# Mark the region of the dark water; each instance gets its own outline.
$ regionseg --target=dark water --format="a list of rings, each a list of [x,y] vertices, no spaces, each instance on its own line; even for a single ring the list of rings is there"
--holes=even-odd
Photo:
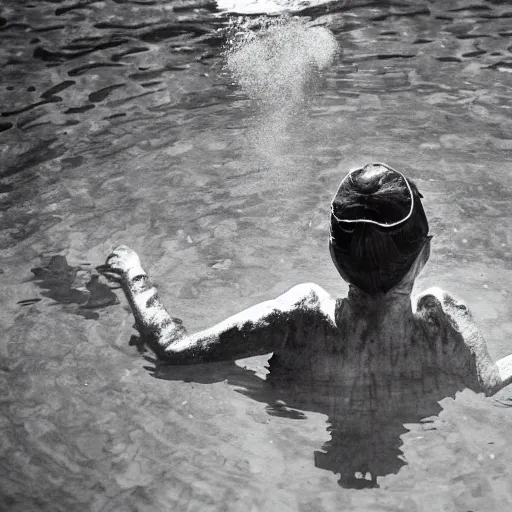
[[[330,261],[326,245],[329,200],[347,169],[370,160],[385,161],[414,179],[423,193],[433,236],[432,256],[418,283],[418,289],[437,284],[466,299],[478,322],[494,359],[512,353],[512,213],[512,111],[512,5],[507,2],[353,2],[341,9],[305,11],[334,32],[342,53],[316,89],[306,112],[293,112],[284,124],[264,117],[224,73],[221,53],[227,16],[219,16],[210,2],[110,1],[3,1],[0,12],[0,118],[1,304],[0,509],[17,511],[232,510],[496,511],[511,508],[511,410],[469,391],[443,401],[430,420],[410,423],[386,439],[393,442],[377,489],[347,489],[338,485],[340,464],[322,456],[332,443],[326,414],[277,406],[264,380],[266,357],[225,364],[156,370],[129,343],[133,320],[127,306],[92,271],[119,242],[135,248],[173,315],[182,318],[190,331],[203,328],[261,300],[272,298],[299,282],[314,281],[338,296],[346,291]]]

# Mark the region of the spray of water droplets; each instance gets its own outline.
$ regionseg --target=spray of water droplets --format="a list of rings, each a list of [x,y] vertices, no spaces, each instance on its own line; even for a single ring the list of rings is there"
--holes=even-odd
[[[252,147],[272,167],[278,166],[282,168],[283,162],[297,138],[297,131],[306,128],[312,99],[322,83],[322,74],[334,61],[338,53],[338,45],[332,33],[326,27],[312,26],[306,19],[289,17],[269,18],[259,18],[240,18],[232,22],[226,55],[226,68],[235,83],[247,97],[251,99],[256,112],[248,138]]]

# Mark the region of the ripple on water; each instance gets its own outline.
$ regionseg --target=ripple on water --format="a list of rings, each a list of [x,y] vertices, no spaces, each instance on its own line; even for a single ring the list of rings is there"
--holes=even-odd
[[[101,102],[109,96],[111,92],[117,89],[125,87],[125,84],[113,84],[115,85],[108,86],[101,89],[93,92],[89,94],[88,99],[93,103]]]
[[[13,123],[9,122],[0,122],[0,132],[8,130],[13,127]]]
[[[329,437],[344,430],[336,423],[329,433],[326,415],[292,407],[279,398],[270,401],[268,386],[251,368],[265,375],[266,357],[253,359],[243,368],[232,364],[163,368],[141,357],[129,343],[133,318],[109,287],[78,261],[99,264],[116,244],[124,242],[137,248],[163,296],[192,332],[308,279],[338,293],[325,245],[325,217],[331,191],[346,169],[370,159],[384,159],[411,175],[419,184],[435,238],[432,258],[422,277],[422,283],[443,284],[471,301],[493,356],[509,354],[511,303],[502,285],[510,280],[510,92],[512,85],[510,7],[504,2],[454,2],[412,0],[394,4],[358,0],[305,9],[319,25],[331,27],[342,53],[316,87],[312,111],[290,108],[287,127],[278,116],[262,117],[222,70],[221,45],[227,19],[211,1],[187,2],[132,1],[54,1],[27,3],[3,0],[0,20],[2,76],[0,134],[0,245],[3,257],[0,353],[7,356],[0,373],[5,402],[0,449],[10,476],[0,474],[12,510],[124,510],[127,506],[168,510],[229,506],[238,510],[355,510],[445,508],[468,510],[508,510],[511,412],[470,393],[443,402],[440,417],[406,425],[397,416],[382,463],[381,489],[366,491],[339,488],[336,468],[351,467],[352,460],[339,461]],[[283,70],[283,62],[261,59],[256,64],[278,66],[262,85],[277,92],[273,105],[282,105],[284,96],[304,84],[301,68]],[[246,150],[257,132],[274,152],[265,166]],[[364,487],[366,473],[358,471],[349,485]],[[345,453],[365,445],[360,438]]]

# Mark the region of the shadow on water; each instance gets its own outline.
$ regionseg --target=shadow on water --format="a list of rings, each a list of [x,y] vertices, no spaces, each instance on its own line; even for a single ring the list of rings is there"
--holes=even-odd
[[[44,290],[43,296],[65,305],[76,305],[72,312],[88,319],[99,319],[99,314],[92,310],[112,305],[119,304],[119,300],[110,287],[99,281],[99,275],[94,272],[87,263],[73,267],[68,264],[65,256],[56,255],[42,258],[41,266],[31,269],[38,286]],[[25,301],[19,301],[22,306],[32,304],[37,298]]]
[[[265,381],[250,370],[242,368],[233,363],[216,363],[187,366],[171,366],[146,355],[145,359],[153,365],[144,367],[157,379],[210,384],[226,380],[232,385],[240,388],[238,392],[266,405],[267,414],[295,420],[304,420],[308,411],[326,415],[330,440],[313,453],[315,467],[339,474],[338,484],[344,488],[359,489],[380,487],[377,478],[397,473],[407,462],[402,449],[403,442],[401,436],[409,432],[407,424],[420,424],[422,430],[436,430],[433,425],[435,418],[442,410],[440,401],[468,388],[457,375],[446,373],[425,373],[422,378],[414,379],[405,376],[393,379],[375,380],[368,385],[368,380],[356,375],[348,378],[314,379],[310,373],[282,368],[276,355],[269,359],[269,373]],[[131,344],[136,345],[143,351],[141,338],[132,337]],[[345,367],[350,374],[349,362]]]

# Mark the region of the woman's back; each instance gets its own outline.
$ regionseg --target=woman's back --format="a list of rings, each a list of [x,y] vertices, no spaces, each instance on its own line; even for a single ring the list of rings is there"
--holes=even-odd
[[[133,311],[139,333],[160,359],[177,364],[235,359],[270,353],[268,383],[272,383],[275,407],[269,406],[269,412],[282,415],[291,407],[322,413],[329,417],[331,439],[315,457],[316,466],[340,473],[340,485],[362,486],[360,475],[369,472],[368,485],[375,485],[377,476],[397,471],[401,464],[399,445],[407,423],[417,423],[440,412],[439,401],[466,388],[491,394],[512,381],[512,355],[495,364],[490,360],[485,344],[466,307],[439,289],[431,289],[411,304],[411,294],[415,279],[426,263],[430,253],[429,227],[417,187],[400,173],[382,164],[372,164],[348,174],[342,182],[332,203],[329,245],[333,261],[342,278],[350,284],[348,298],[335,301],[319,286],[309,283],[296,286],[279,297],[254,306],[198,333],[188,335],[182,324],[171,317],[162,305],[135,252],[123,246],[114,251],[100,270],[121,284]],[[302,413],[292,411],[290,417],[300,418]]]
[[[314,287],[311,293],[317,302],[316,309],[310,299],[307,308],[300,308],[294,313],[293,324],[269,361],[268,380],[281,406],[269,410],[278,415],[286,415],[290,408],[325,414],[328,418],[330,440],[315,455],[315,466],[340,474],[340,485],[347,487],[370,487],[376,485],[377,477],[398,471],[403,464],[400,449],[400,437],[408,431],[405,425],[424,422],[441,411],[440,401],[465,389],[489,393],[498,388],[500,381],[496,367],[489,357],[482,338],[474,345],[464,336],[474,334],[472,321],[463,304],[454,302],[454,306],[464,313],[463,320],[455,318],[449,304],[450,298],[438,288],[420,296],[415,308],[410,306],[410,299],[397,297],[388,304],[373,304],[354,289],[347,299],[333,300],[320,287]]]
[[[375,302],[358,290],[352,288],[347,299],[332,299],[319,286],[311,292],[318,307],[298,308],[293,316],[292,325],[285,333],[280,347],[276,349],[269,363],[270,374],[267,379],[276,384],[309,389],[331,387],[345,390],[343,396],[356,396],[366,400],[393,401],[395,396],[412,389],[418,384],[423,392],[437,387],[441,390],[469,388],[477,392],[487,392],[499,383],[497,368],[489,358],[483,337],[474,335],[476,328],[465,305],[455,301],[439,289],[429,291],[419,297],[412,306],[409,296],[388,296],[386,301]],[[454,310],[460,310],[459,319],[454,314]],[[472,336],[469,344],[465,337]]]

